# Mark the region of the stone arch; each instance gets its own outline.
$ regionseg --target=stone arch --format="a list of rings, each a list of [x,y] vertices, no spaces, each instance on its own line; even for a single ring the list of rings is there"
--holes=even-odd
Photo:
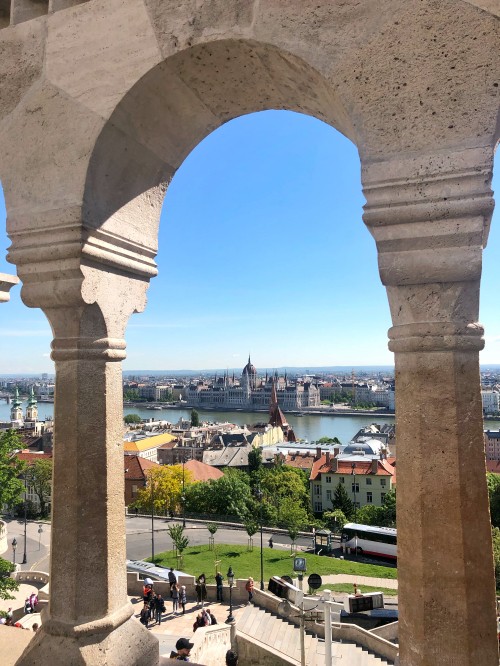
[[[300,109],[329,121],[359,145],[366,200],[364,220],[377,242],[381,279],[387,287],[393,321],[390,345],[396,356],[398,429],[399,514],[403,519],[400,544],[401,664],[412,666],[452,662],[458,666],[498,664],[492,559],[477,543],[490,543],[482,441],[478,361],[482,330],[477,322],[481,258],[493,204],[490,186],[493,147],[498,133],[499,24],[488,2],[383,0],[376,2],[235,1],[93,0],[0,30],[7,56],[0,64],[7,86],[0,86],[0,170],[8,191],[11,258],[22,276],[24,301],[47,312],[54,331],[53,355],[57,365],[55,484],[54,511],[50,618],[19,663],[102,663],[102,653],[117,664],[122,645],[133,645],[124,657],[131,664],[154,664],[156,646],[131,621],[125,597],[123,517],[120,511],[120,431],[114,422],[121,406],[119,361],[124,355],[123,331],[131,313],[144,307],[148,280],[155,274],[156,228],[164,187],[191,145],[232,115],[270,107]],[[162,97],[170,112],[162,116],[159,105],[140,106],[169,81],[176,95]],[[428,438],[433,444],[433,475],[428,474]],[[139,178],[127,158],[130,152],[141,169]],[[247,65],[258,54],[257,77]]]

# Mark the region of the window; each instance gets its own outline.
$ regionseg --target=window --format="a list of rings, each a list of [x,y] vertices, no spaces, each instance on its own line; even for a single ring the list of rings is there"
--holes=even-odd
[[[132,485],[132,496],[135,496],[137,494],[138,490],[138,486],[136,485]]]
[[[326,492],[326,496],[327,500],[331,500],[332,498],[332,492],[331,490],[327,490]]]
[[[371,478],[367,478],[366,481],[366,485],[372,485],[372,480]]]
[[[386,479],[384,478],[382,478],[380,482],[380,485],[383,487],[387,486],[386,485]]]
[[[344,483],[344,477],[340,477],[339,481],[340,483]]]
[[[383,503],[385,499],[386,495],[386,493],[382,492],[381,495],[381,502]]]
[[[320,502],[315,502],[314,505],[314,511],[317,512],[317,513],[322,511],[322,503]]]
[[[331,483],[332,481],[332,477],[330,476],[326,476],[326,483]]]
[[[367,492],[367,503],[372,503],[373,501],[372,496],[372,492]]]
[[[317,483],[314,487],[314,494],[317,495],[321,495],[321,486],[318,484]]]
[[[352,493],[359,493],[359,483],[352,483]]]

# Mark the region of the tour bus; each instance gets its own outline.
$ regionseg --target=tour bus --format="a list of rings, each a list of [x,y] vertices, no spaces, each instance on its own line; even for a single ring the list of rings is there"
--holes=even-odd
[[[353,523],[346,523],[342,530],[341,537],[341,543],[344,549],[348,548],[360,555],[364,554],[384,557],[393,559],[397,559],[397,530],[393,528],[370,526]]]

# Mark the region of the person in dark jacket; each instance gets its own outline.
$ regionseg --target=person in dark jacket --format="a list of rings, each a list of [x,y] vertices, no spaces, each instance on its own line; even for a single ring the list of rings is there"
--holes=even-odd
[[[157,594],[154,599],[154,606],[156,623],[161,625],[162,618],[162,614],[166,611],[164,601],[161,594]]]
[[[216,577],[215,575],[216,589],[216,600],[220,602],[223,602],[223,577],[220,572],[217,572]]]
[[[148,603],[144,603],[142,610],[141,608],[140,617],[140,622],[147,628],[148,628],[149,618],[149,607]]]

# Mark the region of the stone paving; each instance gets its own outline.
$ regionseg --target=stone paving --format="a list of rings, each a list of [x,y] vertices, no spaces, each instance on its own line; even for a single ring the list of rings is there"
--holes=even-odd
[[[160,643],[160,655],[168,656],[171,650],[175,650],[175,644],[180,637],[192,638],[193,632],[193,625],[197,615],[201,609],[201,605],[189,601],[186,605],[186,613],[173,614],[171,610],[171,603],[170,599],[166,598],[165,603],[167,611],[163,616],[162,622],[159,626],[153,622],[150,623],[149,628],[152,633],[156,636]],[[219,624],[225,623],[229,613],[229,602],[215,603],[205,604],[215,616]],[[129,597],[130,602],[134,605],[135,612],[135,616],[138,620],[140,610],[142,606],[142,597]],[[233,605],[233,615],[237,622],[247,605],[243,604]]]

